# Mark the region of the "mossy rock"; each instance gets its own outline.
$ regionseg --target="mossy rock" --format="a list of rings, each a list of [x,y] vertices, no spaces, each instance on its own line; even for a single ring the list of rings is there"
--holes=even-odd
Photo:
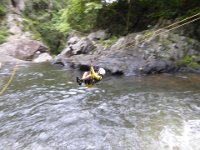
[[[198,55],[186,55],[183,59],[177,62],[177,66],[179,67],[184,66],[194,69],[200,69],[200,62],[197,60],[200,60],[200,56]]]

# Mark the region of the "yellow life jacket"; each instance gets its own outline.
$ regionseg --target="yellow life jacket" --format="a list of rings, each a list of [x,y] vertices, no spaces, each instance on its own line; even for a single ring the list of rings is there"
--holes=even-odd
[[[91,67],[91,71],[90,71],[92,78],[98,81],[102,80],[102,76],[99,75],[95,72],[93,67]]]
[[[95,72],[93,67],[91,67],[90,73],[93,79],[91,79],[95,81],[87,82],[85,83],[88,88],[91,88],[95,85],[93,84],[99,81],[102,80],[102,76],[98,75],[99,74]]]

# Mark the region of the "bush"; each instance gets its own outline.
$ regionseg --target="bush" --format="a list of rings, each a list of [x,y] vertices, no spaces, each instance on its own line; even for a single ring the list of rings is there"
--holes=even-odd
[[[28,19],[24,22],[25,30],[31,30],[35,34],[35,38],[40,39],[49,46],[51,52],[55,54],[59,53],[62,48],[64,48],[66,38],[69,32],[73,30],[84,31],[89,31],[95,26],[97,14],[98,10],[101,9],[101,4],[99,0],[71,0],[67,1],[59,0],[49,2],[45,0],[33,0],[26,3],[26,8],[24,12],[25,15]]]
[[[186,66],[191,68],[196,69],[200,68],[200,64],[195,60],[197,59],[198,60],[200,56],[194,56],[196,55],[190,56],[192,55],[186,55],[183,59],[179,61],[177,65],[180,66]]]
[[[99,42],[106,47],[110,47],[115,43],[116,43],[118,39],[119,38],[113,35],[112,37],[106,40],[103,40]]]
[[[0,17],[1,17],[5,16],[7,12],[7,7],[6,9],[7,4],[6,6],[7,2],[4,2],[4,0],[0,2]]]
[[[64,46],[65,43],[63,41],[67,39],[65,39],[66,35],[57,30],[55,25],[58,19],[57,19],[59,14],[58,13],[59,10],[65,8],[68,2],[68,1],[59,0],[53,1],[49,1],[51,2],[44,0],[34,0],[30,1],[31,0],[27,1],[24,13],[25,17],[26,15],[26,20],[25,18],[23,23],[24,27],[24,30],[30,31],[34,34],[34,38],[43,41],[50,49],[51,53],[55,54],[59,53]]]
[[[74,30],[82,31],[84,32],[92,30],[96,25],[97,15],[98,11],[102,8],[102,4],[96,0],[85,0],[87,1],[79,0],[70,0],[70,1],[69,5],[65,8],[59,11],[59,12],[56,19],[56,29],[62,32],[68,33],[69,31]]]
[[[3,27],[0,27],[0,44],[4,43],[5,41],[6,43],[6,40],[9,35],[8,31],[6,31],[8,30]]]
[[[49,48],[52,54],[58,54],[64,47],[64,42],[66,39],[64,34],[56,30],[51,26],[48,25],[53,23],[50,21],[45,22],[41,22],[37,20],[33,20],[26,18],[28,19],[24,19],[23,24],[25,32],[26,31],[31,31],[33,33],[34,37],[36,40],[40,40],[44,42]]]

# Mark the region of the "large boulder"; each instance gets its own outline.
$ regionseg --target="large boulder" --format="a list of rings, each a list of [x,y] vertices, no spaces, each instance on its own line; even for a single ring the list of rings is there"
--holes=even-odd
[[[49,49],[40,42],[35,40],[33,40],[26,38],[12,37],[12,39],[5,43],[1,45],[0,46],[0,52],[6,55],[11,56],[18,59],[22,60],[31,61],[34,57],[35,59],[35,54],[36,56],[38,52],[41,53],[47,53]]]
[[[61,52],[61,55],[65,55],[63,56],[69,57],[75,55],[84,54],[88,54],[92,52],[95,48],[95,47],[92,42],[92,41],[87,38],[83,38],[83,39],[79,37],[75,37],[77,36],[73,37],[72,37],[68,40],[66,48]]]
[[[11,0],[8,9],[9,7],[9,12],[6,17],[7,20],[8,30],[10,34],[6,42],[0,45],[0,50],[1,56],[4,56],[4,60],[7,61],[19,61],[17,60],[31,61],[34,59],[35,63],[36,62],[46,61],[51,59],[51,56],[49,55],[48,48],[41,42],[36,40],[32,40],[34,39],[33,33],[29,32],[28,31],[24,32],[23,21],[24,20],[22,15],[21,14],[25,7],[25,0]],[[11,60],[7,60],[5,59],[10,59]],[[2,60],[3,62],[3,58],[1,58]]]
[[[83,40],[76,38],[68,43],[74,43],[70,52],[70,45],[68,45],[68,55],[61,54],[55,62],[75,68],[78,68],[82,70],[87,70],[91,64],[90,61],[92,60],[96,63],[92,64],[98,67],[103,67],[112,74],[123,74],[128,75],[143,74],[162,73],[166,72],[175,71],[181,67],[180,63],[188,63],[192,64],[194,60],[196,67],[199,63],[200,49],[200,43],[196,40],[177,34],[165,32],[166,33],[155,36],[153,31],[147,31],[140,33],[133,33],[121,38],[109,48],[102,48],[102,50],[99,50],[99,42],[96,42],[96,40],[91,41],[95,47],[89,50],[82,49],[81,45],[75,45]],[[196,70],[200,69],[198,66]],[[146,36],[150,34],[152,36]],[[187,59],[185,60],[185,56]],[[188,58],[186,56],[190,57]]]
[[[0,57],[0,63],[3,62],[25,62],[25,61],[18,59],[14,58],[14,57],[3,54],[1,54]]]

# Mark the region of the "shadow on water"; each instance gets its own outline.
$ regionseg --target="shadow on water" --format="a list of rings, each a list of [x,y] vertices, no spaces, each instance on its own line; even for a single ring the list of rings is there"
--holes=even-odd
[[[0,98],[0,149],[17,149],[15,150],[28,149],[33,150],[37,149],[86,150],[145,150],[149,149],[158,150],[196,150],[200,149],[199,143],[200,137],[200,78],[199,74],[167,74],[147,76],[115,77],[107,77],[101,82],[93,88],[89,89],[84,86],[78,86],[75,82],[75,77],[81,75],[80,72],[69,70],[46,64],[25,64],[20,66],[14,80],[5,93]],[[3,86],[8,79],[12,69],[12,65],[3,66],[0,75],[0,85]]]

